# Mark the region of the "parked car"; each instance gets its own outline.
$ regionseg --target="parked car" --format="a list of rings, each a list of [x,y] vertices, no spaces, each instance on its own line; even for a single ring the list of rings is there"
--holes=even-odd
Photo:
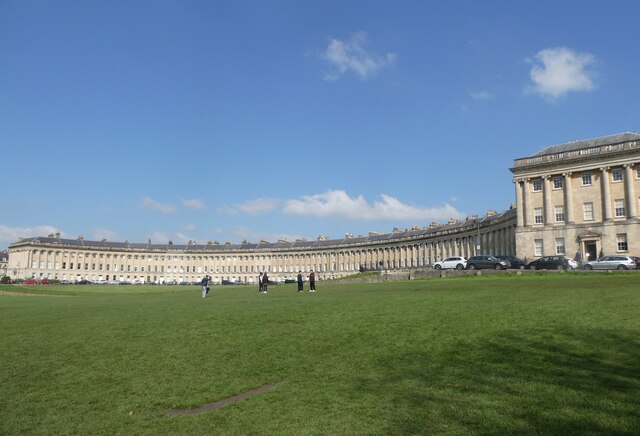
[[[39,283],[35,280],[31,279],[32,280],[27,280],[23,282],[23,284],[28,285],[36,285]]]
[[[499,259],[493,256],[487,255],[481,255],[477,256],[472,256],[467,259],[467,269],[471,270],[482,269],[492,269],[501,270],[506,269],[510,267],[509,261]]]
[[[448,269],[455,269],[460,270],[465,269],[467,264],[467,260],[463,257],[457,256],[451,256],[453,257],[448,257],[441,261],[434,263],[433,268],[437,270]]]
[[[531,270],[542,269],[572,270],[577,268],[578,264],[575,260],[561,255],[555,256],[545,256],[531,262],[526,267]]]
[[[635,259],[629,256],[603,256],[596,260],[588,262],[583,265],[583,269],[587,270],[600,269],[617,269],[619,270],[636,269],[637,265]]]
[[[528,263],[523,260],[514,256],[509,256],[503,255],[505,256],[496,256],[497,259],[508,261],[510,264],[510,268],[513,269],[524,269]]]
[[[629,256],[633,259],[634,259],[636,265],[636,269],[640,269],[640,257],[638,256]]]

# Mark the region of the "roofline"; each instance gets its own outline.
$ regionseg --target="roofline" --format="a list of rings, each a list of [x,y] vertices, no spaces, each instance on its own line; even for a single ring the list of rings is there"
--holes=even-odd
[[[208,244],[204,245],[188,244],[157,244],[120,242],[92,241],[81,239],[71,239],[47,237],[35,237],[22,239],[9,245],[9,249],[38,244],[59,248],[69,248],[114,251],[145,252],[180,252],[194,254],[252,251],[282,251],[287,250],[306,251],[322,249],[328,249],[341,246],[367,246],[397,241],[421,239],[427,237],[436,237],[474,230],[478,227],[482,228],[515,217],[516,209],[513,207],[505,211],[480,217],[470,217],[464,220],[446,224],[426,227],[419,230],[407,230],[393,233],[379,234],[362,237],[345,238],[328,240],[307,241],[308,245],[300,246],[300,241],[268,243],[220,244]]]

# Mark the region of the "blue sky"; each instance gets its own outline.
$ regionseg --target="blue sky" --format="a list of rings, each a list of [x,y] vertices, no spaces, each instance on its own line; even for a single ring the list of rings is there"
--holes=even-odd
[[[20,238],[59,232],[70,238],[165,242],[250,241],[345,236],[419,225],[509,208],[515,197],[509,169],[514,160],[550,145],[639,129],[640,57],[635,19],[640,15],[640,3],[635,1],[238,1],[70,1],[0,0],[0,159],[3,177],[0,193],[0,249]]]

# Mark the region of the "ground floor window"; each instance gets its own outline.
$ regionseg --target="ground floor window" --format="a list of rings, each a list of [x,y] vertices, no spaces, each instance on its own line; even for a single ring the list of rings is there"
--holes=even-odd
[[[559,255],[564,255],[565,253],[565,245],[564,238],[556,238],[555,242],[556,248],[556,254]]]
[[[543,240],[541,239],[538,239],[534,240],[534,255],[537,256],[542,256],[543,254]]]
[[[628,251],[627,236],[626,232],[622,234],[618,234],[616,235],[617,243],[617,251],[620,252],[624,252]]]

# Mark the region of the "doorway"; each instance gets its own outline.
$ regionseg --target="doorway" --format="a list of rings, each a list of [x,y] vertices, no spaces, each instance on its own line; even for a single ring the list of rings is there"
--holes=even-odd
[[[597,259],[597,242],[595,241],[584,241],[584,245],[585,261],[593,261]]]

